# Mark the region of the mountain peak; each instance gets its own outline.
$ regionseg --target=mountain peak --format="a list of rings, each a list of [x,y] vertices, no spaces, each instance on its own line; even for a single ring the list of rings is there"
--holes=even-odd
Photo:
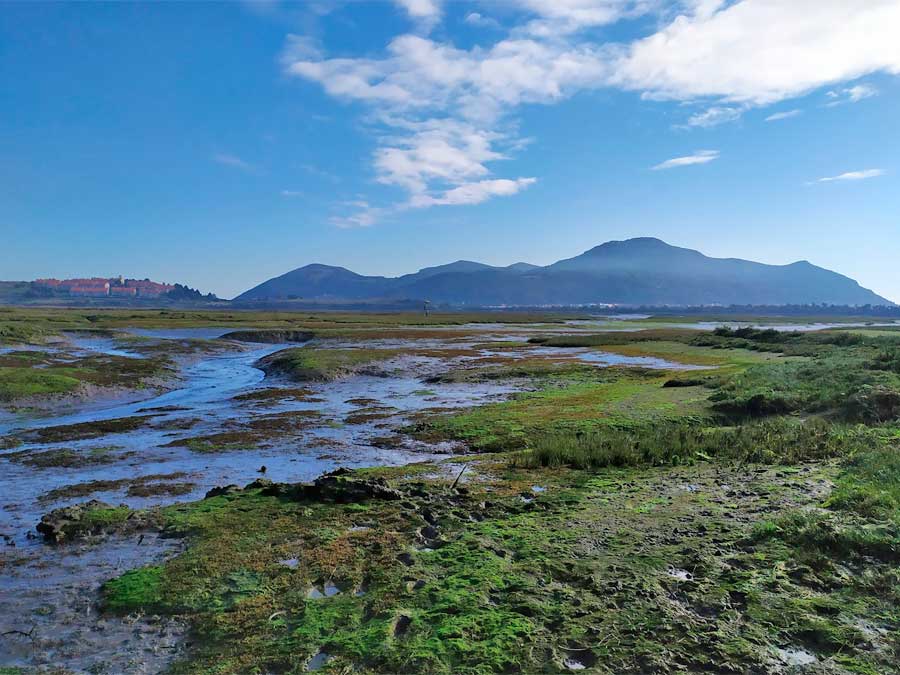
[[[660,239],[652,237],[636,237],[623,240],[612,240],[594,247],[584,253],[591,254],[602,253],[612,251],[627,251],[670,250],[679,248],[667,243]]]

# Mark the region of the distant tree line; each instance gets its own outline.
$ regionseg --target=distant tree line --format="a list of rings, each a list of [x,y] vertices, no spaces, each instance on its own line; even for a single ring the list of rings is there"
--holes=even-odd
[[[217,300],[218,298],[213,293],[203,294],[198,290],[181,284],[176,283],[174,288],[166,294],[167,299],[182,301]]]

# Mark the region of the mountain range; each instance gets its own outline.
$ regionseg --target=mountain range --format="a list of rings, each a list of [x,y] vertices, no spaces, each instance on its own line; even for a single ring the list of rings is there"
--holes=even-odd
[[[424,300],[447,305],[481,307],[604,304],[627,305],[784,305],[791,304],[888,305],[892,303],[845,276],[801,260],[787,265],[772,265],[732,258],[711,258],[695,250],[674,246],[655,238],[644,237],[604,243],[581,254],[543,267],[522,262],[503,267],[462,260],[397,277],[365,276],[334,265],[310,264],[269,280],[234,298],[239,302],[261,302],[291,300],[322,302]]]

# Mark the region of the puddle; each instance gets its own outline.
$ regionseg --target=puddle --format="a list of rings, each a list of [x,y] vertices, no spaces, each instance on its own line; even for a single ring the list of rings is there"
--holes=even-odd
[[[299,564],[299,558],[289,558],[288,559],[280,560],[279,563],[281,565],[287,567],[291,569],[296,569]]]
[[[535,493],[542,493],[546,491],[546,488],[542,486],[535,485],[531,487],[531,490]]]
[[[319,651],[306,663],[306,671],[314,671],[318,670],[328,663],[333,657],[325,652]]]
[[[686,570],[670,566],[667,570],[668,576],[680,581],[692,581],[694,578],[693,574],[692,574]]]
[[[564,659],[563,664],[565,668],[575,671],[579,670],[583,670],[587,668],[587,666],[576,659],[572,657],[567,657],[569,658]]]

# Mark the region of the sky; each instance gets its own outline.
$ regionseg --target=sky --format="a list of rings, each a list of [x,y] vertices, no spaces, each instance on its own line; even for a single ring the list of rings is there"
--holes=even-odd
[[[344,266],[360,273],[393,276],[462,258],[501,265],[521,261],[544,265],[610,240],[649,235],[717,257],[740,257],[779,265],[803,259],[847,275],[892,300],[900,300],[900,0],[467,0],[311,1],[299,4],[273,1],[222,3],[0,3],[0,279],[120,275],[181,283],[228,298],[283,272],[314,262]]]

